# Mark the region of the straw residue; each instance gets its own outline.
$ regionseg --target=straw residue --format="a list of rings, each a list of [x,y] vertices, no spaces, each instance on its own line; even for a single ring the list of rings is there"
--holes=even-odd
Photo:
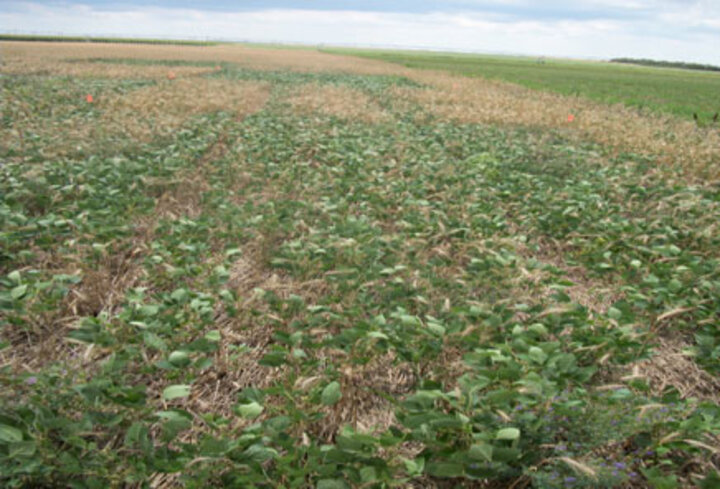
[[[173,130],[182,125],[188,118],[199,114],[223,111],[232,113],[238,117],[244,117],[262,109],[269,96],[271,88],[267,84],[255,82],[231,82],[226,80],[206,79],[187,79],[163,82],[100,102],[99,107],[104,111],[102,126],[111,130],[122,131],[134,138],[147,139]]]
[[[314,49],[256,48],[235,44],[224,44],[212,46],[142,45],[99,43],[13,42],[0,42],[3,55],[3,71],[16,73],[29,69],[37,69],[41,64],[54,61],[83,60],[114,58],[138,60],[199,61],[228,62],[252,69],[265,70],[275,70],[286,69],[305,72],[330,72],[357,73],[375,75],[394,74],[403,69],[395,65],[379,61],[322,53]]]
[[[382,109],[379,105],[363,92],[344,86],[308,84],[293,91],[289,97],[288,102],[295,112],[303,114],[319,113],[347,120],[356,120],[369,123],[379,123],[389,119],[389,114]]]

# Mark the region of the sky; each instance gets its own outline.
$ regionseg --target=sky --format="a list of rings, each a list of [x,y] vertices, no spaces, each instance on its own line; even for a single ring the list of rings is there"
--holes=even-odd
[[[404,0],[392,1],[370,0],[247,0],[243,1],[151,0],[128,0],[22,1],[0,0],[0,33],[54,34],[199,39],[409,48],[580,58],[636,57],[720,64],[720,0]]]

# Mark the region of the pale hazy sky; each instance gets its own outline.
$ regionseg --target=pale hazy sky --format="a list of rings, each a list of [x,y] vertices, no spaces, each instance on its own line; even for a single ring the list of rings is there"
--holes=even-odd
[[[102,35],[231,40],[424,48],[555,56],[608,58],[622,56],[703,62],[720,65],[720,0],[548,0],[543,2],[527,0],[409,0],[391,1],[311,0],[227,1],[205,2],[190,0],[132,0],[26,1],[0,0],[0,32],[82,35]]]

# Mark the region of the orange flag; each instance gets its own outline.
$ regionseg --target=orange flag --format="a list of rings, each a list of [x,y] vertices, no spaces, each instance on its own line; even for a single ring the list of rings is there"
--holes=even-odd
[[[87,103],[93,103],[94,99],[92,95],[91,94],[87,94],[85,98]]]
[[[569,114],[567,118],[568,123],[569,122],[573,122],[575,120],[575,116],[573,114]]]

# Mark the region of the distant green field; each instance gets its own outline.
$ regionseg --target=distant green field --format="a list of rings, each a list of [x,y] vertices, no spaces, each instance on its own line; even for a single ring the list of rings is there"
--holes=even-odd
[[[478,76],[509,81],[535,89],[547,90],[569,95],[577,95],[608,103],[623,103],[630,106],[673,114],[690,119],[694,113],[698,114],[701,124],[707,124],[716,112],[720,112],[720,74],[716,73],[622,65],[598,62],[546,59],[542,62],[535,58],[465,54],[334,48],[323,51],[341,54],[347,54],[398,63],[411,68],[443,70],[471,76]]]

